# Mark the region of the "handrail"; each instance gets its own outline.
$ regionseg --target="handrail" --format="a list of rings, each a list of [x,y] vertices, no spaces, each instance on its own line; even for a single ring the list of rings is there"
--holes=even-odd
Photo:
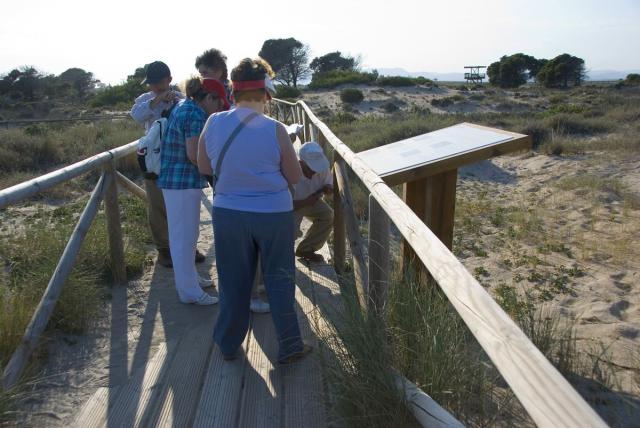
[[[91,195],[64,250],[62,255],[24,334],[21,342],[12,355],[3,372],[2,383],[7,389],[15,384],[22,372],[30,355],[34,349],[52,314],[64,284],[71,271],[84,239],[94,219],[107,188],[113,180],[113,176],[103,173]]]
[[[468,271],[456,257],[432,232],[391,188],[317,117],[303,100],[295,103],[274,99],[274,103],[280,103],[293,109],[301,109],[306,119],[323,135],[324,139],[354,172],[392,221],[443,291],[453,306],[512,389],[535,423],[542,427],[607,427],[599,416],[584,400]]]
[[[63,287],[72,269],[85,237],[98,211],[100,204],[104,199],[112,270],[116,282],[126,281],[126,275],[117,192],[117,183],[136,196],[146,200],[146,192],[114,169],[115,160],[132,154],[136,151],[137,141],[124,145],[98,154],[86,159],[0,191],[0,209],[21,201],[37,193],[74,178],[89,171],[102,168],[103,172],[85,207],[67,244],[52,276],[18,346],[5,367],[2,376],[2,387],[8,389],[14,386],[22,373],[27,362],[50,318]]]
[[[98,154],[83,160],[56,170],[49,173],[15,185],[0,191],[0,209],[18,202],[56,185],[71,179],[96,168],[104,165],[112,161],[130,155],[136,151],[137,141],[124,145]]]

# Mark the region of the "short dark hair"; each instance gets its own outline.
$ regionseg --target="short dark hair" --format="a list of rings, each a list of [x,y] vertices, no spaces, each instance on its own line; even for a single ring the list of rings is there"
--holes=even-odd
[[[196,69],[200,69],[200,66],[204,66],[223,71],[222,72],[222,79],[223,81],[227,80],[228,76],[226,61],[227,61],[227,57],[218,49],[212,48],[204,52],[196,58],[195,65]]]

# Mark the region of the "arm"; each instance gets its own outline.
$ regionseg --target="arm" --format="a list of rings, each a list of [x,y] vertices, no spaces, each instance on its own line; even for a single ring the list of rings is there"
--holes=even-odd
[[[204,112],[197,112],[190,112],[185,122],[184,128],[186,151],[187,156],[190,162],[197,166],[198,164],[198,148],[200,135],[205,125],[206,117]]]
[[[140,124],[144,124],[146,121],[151,119],[153,115],[151,104],[153,97],[148,94],[143,94],[136,99],[134,104],[130,112],[130,114],[134,120]]]
[[[186,148],[187,156],[191,163],[197,166],[198,164],[198,151],[199,137],[197,136],[186,139]]]
[[[208,176],[213,176],[213,171],[211,165],[211,161],[207,153],[206,148],[205,135],[210,125],[212,116],[207,120],[207,122],[203,130],[200,135],[198,143],[197,160],[197,164],[200,174]]]
[[[281,162],[281,169],[282,173],[290,185],[296,184],[302,178],[302,171],[295,151],[286,130],[283,125],[278,123],[276,126],[276,136],[280,148]]]

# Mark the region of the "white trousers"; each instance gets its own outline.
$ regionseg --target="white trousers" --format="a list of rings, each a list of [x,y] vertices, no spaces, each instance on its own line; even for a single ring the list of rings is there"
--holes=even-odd
[[[203,292],[199,284],[197,271],[195,265],[195,257],[197,241],[199,236],[201,189],[162,189],[166,207],[169,238],[169,244],[173,265],[175,284],[180,301],[184,303],[192,303],[196,301],[202,296]]]

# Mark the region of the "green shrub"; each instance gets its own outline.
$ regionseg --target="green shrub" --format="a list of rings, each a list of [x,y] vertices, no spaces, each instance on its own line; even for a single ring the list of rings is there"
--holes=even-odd
[[[90,101],[90,105],[94,107],[110,107],[124,104],[128,105],[132,105],[136,97],[145,92],[145,88],[138,80],[130,79],[118,85],[110,85],[97,91]]]
[[[328,72],[314,73],[309,88],[313,89],[334,88],[343,84],[372,84],[378,77],[377,72],[366,72],[351,70],[333,70]]]
[[[364,96],[361,90],[354,88],[343,89],[340,93],[340,98],[342,102],[351,104],[358,103],[362,102],[364,100]]]
[[[397,105],[390,101],[384,103],[380,106],[385,112],[390,113],[392,113],[398,111],[399,109],[399,107]]]
[[[458,94],[447,97],[441,98],[435,98],[430,101],[431,105],[435,107],[442,108],[451,106],[457,102],[464,101],[465,97],[459,94]]]
[[[291,86],[285,85],[277,85],[276,88],[276,97],[283,99],[293,99],[298,97],[301,95],[301,91],[297,88]]]
[[[425,78],[421,76],[415,78],[406,76],[381,76],[377,79],[376,84],[381,86],[402,87],[408,87],[412,86],[429,84],[433,84],[432,80]]]

